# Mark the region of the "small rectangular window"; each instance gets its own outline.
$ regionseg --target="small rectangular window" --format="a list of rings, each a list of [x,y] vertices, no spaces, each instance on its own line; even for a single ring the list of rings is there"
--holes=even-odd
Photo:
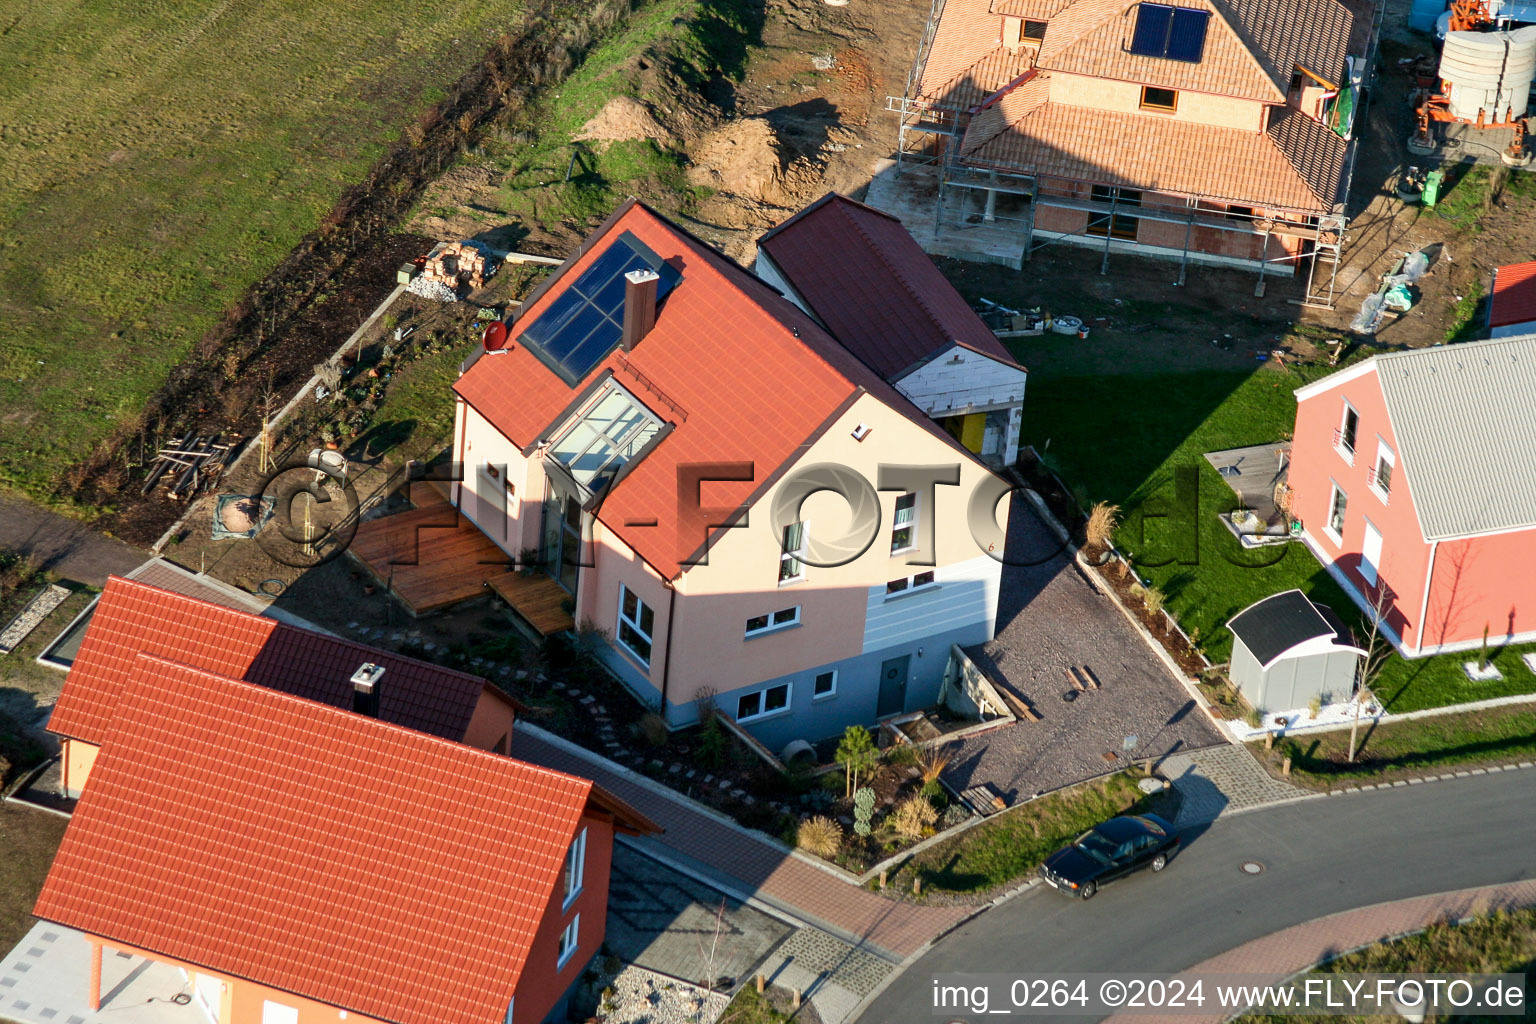
[[[1347,495],[1335,484],[1332,491],[1329,514],[1327,525],[1335,540],[1340,540],[1346,519],[1347,507]]]
[[[1226,209],[1225,214],[1228,219],[1243,221],[1253,221],[1255,212],[1254,208],[1249,206],[1229,205]]]
[[[813,697],[819,699],[834,696],[836,692],[837,670],[830,670],[818,674],[815,678],[813,686]]]
[[[737,717],[738,721],[749,719],[755,717],[761,713],[761,692],[754,692],[749,694],[742,695],[738,700]]]
[[[789,683],[780,683],[744,694],[738,697],[736,718],[738,723],[784,711],[789,707],[791,695],[791,687]]]
[[[806,546],[806,525],[803,521],[787,525],[784,530],[779,572],[779,583],[798,581],[805,578],[805,568],[803,560]]]
[[[1395,454],[1384,442],[1379,440],[1376,463],[1372,471],[1370,485],[1384,505],[1389,502],[1393,472],[1395,465]]]
[[[1030,20],[1025,19],[1023,23],[1022,37],[1026,40],[1038,42],[1044,39],[1047,27],[1047,22]]]
[[[745,633],[748,638],[759,633],[798,624],[800,617],[800,605],[779,610],[750,618],[746,621]]]
[[[1149,86],[1142,87],[1140,107],[1144,109],[1165,112],[1176,112],[1178,94],[1176,90]]]
[[[654,620],[654,611],[621,583],[618,622],[618,639],[625,648],[644,664],[648,666],[652,651]]]
[[[928,570],[914,575],[889,581],[886,585],[886,593],[888,597],[917,589],[936,585],[936,574],[934,570]]]
[[[579,926],[580,916],[578,913],[563,931],[560,937],[557,958],[557,970],[563,968],[570,960],[578,948],[579,942]]]
[[[584,877],[585,852],[587,832],[586,828],[582,828],[577,834],[568,851],[565,867],[565,889],[564,906],[568,908],[581,890]]]
[[[1359,423],[1359,417],[1357,412],[1346,400],[1343,404],[1341,421],[1335,437],[1336,447],[1352,466],[1353,463]]]
[[[916,539],[918,494],[909,492],[896,497],[891,546],[892,554],[914,548]]]
[[[765,691],[763,712],[765,714],[786,708],[789,701],[789,684],[781,684],[769,688]]]

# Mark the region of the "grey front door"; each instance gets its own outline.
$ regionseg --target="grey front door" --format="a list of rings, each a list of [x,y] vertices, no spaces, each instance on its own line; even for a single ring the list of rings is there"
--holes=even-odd
[[[910,656],[907,655],[885,661],[882,665],[877,702],[877,719],[901,713],[905,706],[907,680]]]

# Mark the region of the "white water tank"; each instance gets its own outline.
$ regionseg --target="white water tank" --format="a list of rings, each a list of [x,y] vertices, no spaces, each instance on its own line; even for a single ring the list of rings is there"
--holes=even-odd
[[[1485,121],[1503,121],[1507,112],[1512,119],[1522,117],[1527,109],[1532,81],[1536,78],[1536,25],[1513,30],[1492,32],[1454,31],[1446,33],[1438,76],[1449,84],[1449,113],[1461,120],[1476,121],[1481,109]]]

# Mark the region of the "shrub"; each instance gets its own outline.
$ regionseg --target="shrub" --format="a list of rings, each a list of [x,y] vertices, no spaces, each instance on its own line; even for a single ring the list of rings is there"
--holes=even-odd
[[[1321,694],[1315,694],[1309,702],[1309,717],[1313,719],[1317,718],[1323,705],[1323,700]]]
[[[834,859],[840,850],[842,842],[842,828],[836,821],[824,816],[816,816],[800,823],[796,835],[796,845],[802,850],[828,860]]]
[[[924,783],[921,789],[922,796],[926,799],[937,809],[944,809],[949,803],[948,794],[941,783],[936,779]]]
[[[920,763],[921,755],[918,749],[909,743],[899,742],[890,746],[885,752],[884,759],[887,764],[896,767],[913,767]]]
[[[713,715],[705,719],[700,731],[697,754],[699,762],[706,770],[717,771],[724,767],[729,751],[728,739],[718,721]]]
[[[669,738],[669,731],[665,722],[660,715],[653,712],[646,712],[640,719],[638,723],[639,732],[647,744],[652,747],[659,748],[665,746]]]
[[[1101,501],[1093,505],[1088,517],[1086,527],[1086,540],[1092,547],[1107,548],[1112,544],[1113,535],[1118,523],[1119,506]]]
[[[1250,728],[1258,728],[1263,724],[1264,718],[1264,714],[1260,709],[1250,708],[1244,717],[1246,722]]]
[[[854,797],[855,821],[855,832],[861,836],[869,836],[872,831],[872,821],[876,798],[875,790],[868,787],[862,787],[855,792]]]
[[[953,753],[951,749],[943,747],[930,747],[923,749],[919,755],[920,771],[925,790],[930,785],[936,784],[940,776],[952,759]]]
[[[902,802],[895,808],[890,817],[890,823],[898,834],[909,839],[918,839],[930,833],[938,818],[938,812],[930,801],[922,796],[914,796]]]
[[[1142,596],[1144,606],[1149,616],[1157,618],[1162,611],[1166,602],[1166,596],[1158,587],[1152,586],[1144,589]]]

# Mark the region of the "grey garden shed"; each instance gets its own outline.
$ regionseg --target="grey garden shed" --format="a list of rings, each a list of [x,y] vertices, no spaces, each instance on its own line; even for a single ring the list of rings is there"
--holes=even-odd
[[[1355,645],[1350,631],[1327,606],[1316,604],[1298,589],[1267,596],[1237,614],[1227,624],[1235,639],[1230,669],[1231,681],[1252,706],[1265,712],[1306,708],[1316,696],[1327,702],[1350,700],[1366,652]]]

